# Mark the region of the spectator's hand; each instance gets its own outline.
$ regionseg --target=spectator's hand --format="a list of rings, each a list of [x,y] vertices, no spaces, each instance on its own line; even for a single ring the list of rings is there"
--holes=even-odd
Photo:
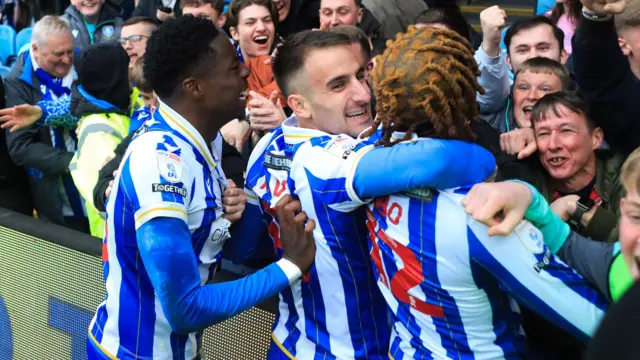
[[[223,126],[220,131],[222,135],[226,142],[235,147],[240,152],[242,151],[243,143],[250,129],[250,125],[245,121],[240,121],[237,119],[235,119]]]
[[[599,14],[608,14],[613,15],[618,14],[623,12],[625,8],[627,0],[581,0],[581,2],[586,9]]]
[[[281,102],[278,96],[278,91],[273,90],[268,99],[253,91],[249,91],[252,98],[249,104],[251,106],[250,111],[250,119],[251,127],[255,130],[268,132],[280,125],[287,118],[282,107]]]
[[[501,33],[506,24],[506,20],[507,16],[506,12],[496,5],[485,9],[480,14],[480,20],[483,36],[482,48],[487,55],[493,57],[500,55],[500,49]]]
[[[489,226],[488,233],[489,236],[505,236],[511,233],[523,218],[525,213],[531,202],[532,196],[531,192],[527,186],[517,182],[502,182],[500,183],[483,183],[475,185],[467,194],[462,202],[466,213],[475,220]]]
[[[244,190],[237,188],[235,184],[232,180],[228,180],[230,186],[223,192],[223,208],[225,213],[223,217],[228,220],[232,223],[234,223],[241,219],[243,213],[245,209],[247,200],[245,195]]]
[[[502,150],[511,155],[516,155],[519,160],[529,157],[537,151],[537,146],[534,132],[532,128],[524,128],[520,129],[517,129],[504,133],[500,135],[500,145]]]
[[[315,242],[313,236],[313,231],[316,223],[312,220],[308,220],[306,213],[301,212],[301,206],[299,201],[295,200],[289,195],[285,195],[276,205],[276,212],[280,229],[280,236],[284,252],[284,257],[297,265],[303,274],[307,273],[314,262],[316,249]]]
[[[577,206],[576,203],[581,198],[577,195],[568,195],[563,197],[559,198],[551,203],[550,207],[554,213],[564,221],[566,222],[574,215]]]
[[[13,132],[31,125],[40,119],[42,115],[42,110],[39,106],[26,104],[0,110],[0,122],[4,122],[1,126],[3,129],[11,127],[10,132]]]
[[[176,17],[174,12],[168,13],[163,12],[159,10],[156,11],[156,16],[159,21],[164,22],[165,22]]]
[[[111,180],[108,185],[107,189],[105,191],[105,196],[107,200],[110,196],[114,182],[114,180]],[[116,178],[118,174],[118,170],[115,170],[112,175],[113,175],[114,179]]]

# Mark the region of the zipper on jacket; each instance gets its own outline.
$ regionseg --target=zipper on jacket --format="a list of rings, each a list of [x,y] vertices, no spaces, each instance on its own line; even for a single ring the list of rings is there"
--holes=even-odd
[[[115,20],[107,20],[96,24],[96,25],[93,32],[90,32],[88,26],[89,24],[86,19],[84,15],[81,14],[84,23],[90,38],[90,44],[94,44],[95,38],[95,32],[101,27],[106,24],[113,23],[115,24]],[[115,27],[114,30],[115,32]]]

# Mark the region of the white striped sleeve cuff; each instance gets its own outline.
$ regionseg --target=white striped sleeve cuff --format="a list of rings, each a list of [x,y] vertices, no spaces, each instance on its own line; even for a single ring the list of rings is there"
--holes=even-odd
[[[159,203],[153,203],[140,208],[135,214],[135,227],[137,231],[142,225],[151,220],[158,217],[167,217],[180,219],[188,223],[188,216],[183,204],[166,202]]]

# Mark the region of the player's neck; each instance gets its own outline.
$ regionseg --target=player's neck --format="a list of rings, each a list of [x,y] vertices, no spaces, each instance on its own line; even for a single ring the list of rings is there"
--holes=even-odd
[[[198,107],[188,103],[179,101],[179,102],[166,103],[193,126],[200,134],[207,144],[215,139],[220,129],[219,127],[215,125],[217,122],[210,118],[209,113],[205,114],[199,111]]]

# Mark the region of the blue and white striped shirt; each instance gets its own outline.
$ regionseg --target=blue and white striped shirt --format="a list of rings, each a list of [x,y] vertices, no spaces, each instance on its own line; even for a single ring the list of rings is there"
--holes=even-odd
[[[256,147],[249,162],[245,191],[254,206],[261,205],[270,236],[282,255],[278,226],[274,208],[278,200],[288,193],[300,198],[302,209],[316,224],[314,235],[317,250],[314,264],[310,272],[299,282],[280,293],[279,311],[272,337],[275,343],[287,357],[302,359],[386,359],[390,332],[386,305],[376,285],[367,248],[364,205],[351,188],[356,165],[363,154],[372,148],[374,139],[363,140],[353,147],[354,140],[346,135],[334,136],[317,130],[298,128],[295,116],[285,121],[283,125],[265,136]],[[343,141],[349,145],[344,148],[340,145]]]
[[[191,233],[191,242],[203,285],[211,278],[221,255],[222,248],[229,235],[229,221],[223,218],[222,194],[227,185],[225,176],[203,138],[193,126],[161,101],[159,108],[131,143],[124,157],[107,206],[107,220],[103,250],[104,273],[107,295],[99,307],[89,329],[89,337],[97,349],[107,356],[122,359],[158,359],[193,358],[199,354],[201,333],[180,334],[172,331],[142,261],[136,239],[136,230],[153,218],[168,217],[185,221]]]
[[[554,256],[544,244],[541,232],[525,220],[507,237],[488,237],[486,226],[475,221],[466,214],[461,203],[469,188],[444,191],[428,190],[416,191],[379,198],[369,205],[367,225],[370,231],[371,255],[374,261],[378,284],[393,314],[393,327],[389,354],[392,359],[512,359],[524,356],[526,339],[520,325],[520,316],[517,301],[583,340],[590,338],[607,308],[607,301],[588,282]]]

